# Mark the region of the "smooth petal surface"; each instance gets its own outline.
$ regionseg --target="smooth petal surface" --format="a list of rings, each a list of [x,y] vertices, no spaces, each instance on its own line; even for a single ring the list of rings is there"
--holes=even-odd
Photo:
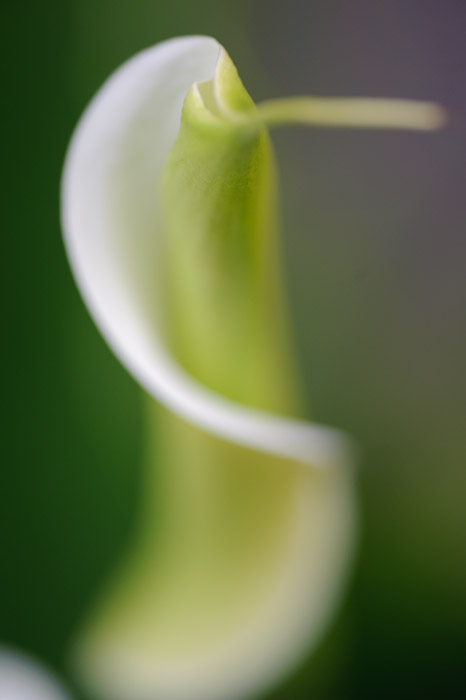
[[[148,392],[186,422],[165,414],[158,418],[160,429],[149,452],[150,462],[165,465],[169,510],[165,553],[152,548],[155,540],[141,541],[111,593],[104,600],[79,647],[77,664],[97,694],[117,700],[225,700],[250,696],[275,680],[317,641],[336,604],[351,553],[355,527],[355,506],[350,443],[339,431],[257,410],[229,400],[195,380],[171,358],[163,333],[164,300],[155,276],[161,253],[163,223],[160,198],[162,174],[179,132],[183,102],[192,85],[213,79],[222,49],[216,41],[202,36],[168,41],[133,58],[111,77],[94,99],[76,130],[66,161],[63,184],[63,224],[67,249],[78,284],[100,329],[119,358]]]
[[[179,415],[212,433],[246,446],[320,466],[345,462],[349,445],[342,434],[330,428],[280,418],[239,406],[205,389],[174,363],[164,347],[158,323],[160,308],[154,276],[155,262],[159,256],[161,214],[158,195],[163,168],[177,136],[184,97],[193,83],[213,78],[221,47],[215,40],[207,37],[186,37],[165,42],[132,58],[107,81],[85,113],[74,135],[65,163],[62,192],[62,216],[66,247],[78,285],[101,331],[119,358],[146,390]]]

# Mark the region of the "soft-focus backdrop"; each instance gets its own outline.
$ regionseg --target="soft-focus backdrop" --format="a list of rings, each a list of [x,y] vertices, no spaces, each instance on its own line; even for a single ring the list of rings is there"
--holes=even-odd
[[[83,307],[68,269],[60,236],[58,195],[60,172],[68,139],[84,106],[110,72],[133,53],[167,37],[196,33],[211,34],[226,46],[254,99],[299,94],[391,96],[440,100],[449,109],[450,123],[442,133],[421,134],[283,129],[274,134],[282,181],[282,222],[284,255],[301,367],[312,416],[355,434],[363,450],[360,480],[363,537],[346,601],[316,654],[267,699],[346,700],[368,698],[459,698],[465,696],[466,608],[466,115],[466,3],[462,0],[396,0],[379,4],[368,0],[170,0],[37,0],[32,3],[2,2],[4,125],[3,233],[6,243],[3,277],[7,282],[2,343],[5,380],[0,505],[0,639],[44,659],[73,687],[66,665],[67,641],[134,533],[140,489],[141,392],[107,349]]]

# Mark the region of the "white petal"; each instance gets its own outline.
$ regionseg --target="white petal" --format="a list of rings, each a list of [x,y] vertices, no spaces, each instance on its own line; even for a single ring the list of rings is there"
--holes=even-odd
[[[192,83],[213,78],[221,47],[213,38],[187,37],[164,42],[132,58],[108,80],[91,103],[77,127],[65,163],[62,191],[62,216],[66,247],[77,282],[100,330],[120,360],[147,391],[179,415],[218,436],[262,451],[296,459],[318,466],[338,464],[346,460],[349,446],[343,434],[329,428],[277,417],[237,405],[211,392],[187,375],[165,351],[157,326],[157,287],[154,281],[158,252],[160,211],[157,199],[160,175],[178,132],[183,101]]]
[[[197,643],[180,644],[180,648],[165,649],[157,618],[149,604],[145,612],[138,607],[138,593],[146,594],[148,581],[133,584],[120,574],[118,593],[124,592],[124,599],[118,603],[116,625],[104,607],[104,619],[91,620],[91,628],[78,643],[73,659],[77,674],[99,697],[114,700],[242,700],[259,697],[316,647],[341,597],[352,557],[355,534],[355,500],[350,475],[344,470],[313,470],[303,469],[294,512],[289,524],[289,532],[284,533],[284,554],[263,589],[261,598],[253,591],[254,608],[249,603],[239,607],[234,595],[217,618],[220,627],[226,619],[223,633],[205,640],[203,625],[199,625]],[[206,614],[206,628],[209,629],[211,613],[202,600],[201,605]],[[236,625],[231,624],[231,609],[237,609]],[[187,633],[191,640],[192,629],[188,618]],[[248,572],[239,570],[235,575],[239,579]]]
[[[345,436],[334,429],[275,416],[238,405],[206,389],[183,371],[166,352],[157,324],[158,298],[154,277],[158,255],[160,213],[157,198],[161,173],[177,134],[183,101],[193,82],[212,79],[221,48],[215,40],[205,37],[190,37],[167,41],[132,58],[110,78],[96,96],[78,126],[67,156],[63,178],[62,211],[66,246],[76,280],[100,330],[121,361],[148,392],[180,416],[208,432],[246,447],[325,469],[304,469],[303,484],[293,521],[294,534],[279,572],[251,619],[244,620],[238,633],[201,654],[170,659],[144,658],[144,649],[134,648],[124,635],[105,648],[89,649],[89,658],[81,659],[90,682],[105,696],[125,700],[226,700],[258,692],[280,674],[317,640],[339,594],[354,538],[354,500],[351,469],[351,449]]]
[[[0,700],[68,700],[68,697],[63,690],[47,671],[29,658],[7,649],[0,647]]]

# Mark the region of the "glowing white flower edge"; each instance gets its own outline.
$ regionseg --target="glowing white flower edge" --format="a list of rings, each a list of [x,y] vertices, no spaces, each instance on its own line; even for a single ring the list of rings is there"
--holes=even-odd
[[[49,672],[29,657],[7,648],[0,646],[0,700],[70,700],[68,696]]]
[[[66,248],[77,283],[98,327],[117,356],[146,391],[177,414],[206,431],[246,447],[305,463],[321,472],[326,485],[317,499],[312,484],[304,484],[300,502],[296,504],[295,538],[290,546],[280,579],[271,583],[271,591],[253,620],[247,620],[242,633],[202,657],[146,666],[136,657],[132,660],[139,686],[125,687],[125,677],[120,672],[127,660],[126,649],[121,649],[121,665],[115,662],[115,654],[98,659],[91,670],[92,684],[101,688],[103,697],[130,700],[210,700],[224,700],[254,694],[278,677],[317,641],[338,598],[352,549],[355,529],[355,512],[351,468],[351,447],[345,435],[331,428],[276,416],[238,405],[203,387],[180,368],[165,350],[157,329],[157,303],[154,277],[158,255],[160,215],[157,199],[161,174],[178,132],[183,101],[193,83],[213,78],[222,47],[212,38],[197,36],[169,40],[143,52],[128,61],[109,78],[88,107],[75,132],[66,158],[62,187],[62,219]]]
[[[206,37],[187,37],[166,41],[133,57],[109,78],[86,110],[74,134],[65,163],[62,190],[62,221],[66,247],[73,271],[83,296],[99,328],[117,356],[145,389],[174,412],[211,433],[240,444],[266,452],[307,462],[314,466],[331,465],[346,460],[349,446],[344,434],[330,428],[278,417],[238,405],[206,389],[176,365],[165,350],[157,334],[154,280],[159,241],[157,235],[160,214],[156,203],[160,175],[178,132],[183,101],[192,83],[213,78],[221,47],[214,39]]]

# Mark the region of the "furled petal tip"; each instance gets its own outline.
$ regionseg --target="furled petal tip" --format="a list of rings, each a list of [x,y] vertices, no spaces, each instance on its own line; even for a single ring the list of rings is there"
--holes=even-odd
[[[286,526],[274,545],[280,553],[252,606],[242,601],[234,620],[213,627],[201,644],[190,646],[181,632],[182,643],[174,650],[163,647],[156,616],[148,609],[136,622],[123,604],[115,604],[118,614],[108,613],[80,647],[78,663],[82,673],[99,696],[120,700],[225,700],[250,696],[277,678],[317,641],[335,606],[351,556],[355,527],[351,441],[338,430],[283,417],[236,402],[203,385],[182,368],[167,349],[161,322],[164,304],[154,274],[160,260],[163,224],[161,206],[162,174],[178,136],[184,100],[192,87],[212,80],[225,57],[224,51],[212,37],[187,37],[167,41],[132,58],[108,80],[90,104],[76,129],[66,158],[62,188],[62,219],[66,248],[75,278],[91,313],[111,348],[145,390],[177,415],[216,438],[228,440],[251,471],[266,454],[271,481],[286,482],[291,506],[285,513]],[[234,121],[243,106],[234,104],[234,95],[219,93],[217,84],[211,112],[221,109],[222,117]],[[268,498],[268,478],[257,484],[258,493]],[[247,580],[247,571],[239,568],[237,575]]]

